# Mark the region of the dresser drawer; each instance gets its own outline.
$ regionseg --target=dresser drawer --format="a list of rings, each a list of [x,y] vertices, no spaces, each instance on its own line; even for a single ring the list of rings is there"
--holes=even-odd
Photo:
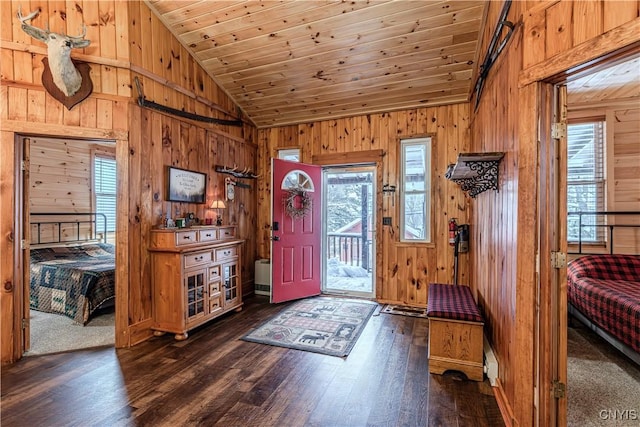
[[[214,241],[217,240],[217,231],[214,229],[207,229],[205,230],[199,230],[198,233],[198,237],[200,242]]]
[[[219,237],[220,240],[231,239],[235,237],[235,227],[224,227],[218,229]]]
[[[185,268],[197,266],[210,263],[212,260],[212,254],[210,250],[205,252],[201,252],[190,254],[184,256],[184,264]]]
[[[209,283],[209,295],[212,297],[216,296],[215,295],[220,293],[221,286],[221,282],[219,281],[215,282]]]
[[[216,252],[215,256],[217,261],[219,261],[237,256],[237,247],[233,246],[235,247],[221,248],[223,249],[217,249]]]
[[[220,279],[220,267],[221,266],[217,265],[209,268],[209,280],[210,282],[215,281]]]
[[[176,232],[176,246],[187,245],[197,243],[197,232],[195,231],[184,231],[180,232]]]
[[[213,315],[217,313],[222,312],[223,309],[221,301],[221,295],[219,295],[209,299],[209,313]]]

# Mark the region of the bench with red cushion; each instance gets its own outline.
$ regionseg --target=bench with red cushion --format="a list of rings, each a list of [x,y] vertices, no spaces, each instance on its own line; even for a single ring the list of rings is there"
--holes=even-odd
[[[474,300],[470,289],[466,286],[461,285],[437,284],[430,284],[428,292],[427,316],[457,320],[479,322],[483,322],[483,318]]]
[[[463,372],[470,380],[483,381],[483,318],[473,298],[471,291],[466,285],[430,284],[428,290],[427,314],[429,319],[429,373],[442,374],[449,369]]]

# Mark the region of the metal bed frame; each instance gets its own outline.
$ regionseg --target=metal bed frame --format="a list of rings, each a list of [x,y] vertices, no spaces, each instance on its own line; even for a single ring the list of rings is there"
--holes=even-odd
[[[43,216],[74,217],[74,219],[57,221],[52,220],[38,221],[30,221],[30,224],[37,226],[36,238],[33,244],[55,244],[62,243],[66,244],[95,241],[107,243],[107,218],[105,214],[96,212],[83,212],[75,213],[67,212],[51,213],[31,213],[31,218]],[[53,225],[54,229],[57,228],[58,239],[51,242],[43,242],[42,237],[43,225]],[[62,232],[64,224],[75,224],[75,239],[68,239],[62,240]],[[81,225],[90,224],[90,234],[89,238],[81,238]],[[86,217],[86,220],[78,219],[78,217]]]
[[[640,224],[608,224],[603,220],[603,224],[598,224],[597,218],[602,216],[605,220],[609,216],[629,216],[633,215],[640,216],[640,211],[593,211],[589,212],[585,211],[580,211],[576,212],[569,212],[567,216],[578,216],[579,236],[577,252],[567,252],[571,254],[585,255],[592,254],[596,255],[601,253],[589,253],[583,252],[582,229],[589,227],[604,228],[608,230],[607,238],[607,242],[609,246],[609,253],[613,255],[614,245],[614,228],[640,228]],[[583,217],[587,216],[591,216],[596,217],[596,224],[583,224]]]

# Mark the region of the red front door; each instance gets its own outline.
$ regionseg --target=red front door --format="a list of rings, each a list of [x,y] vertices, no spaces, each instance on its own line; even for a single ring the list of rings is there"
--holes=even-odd
[[[271,245],[272,263],[272,279],[271,302],[276,303],[320,294],[321,268],[320,246],[321,242],[321,167],[277,159],[272,160],[272,241]],[[305,192],[310,210],[297,218],[287,213],[286,202],[290,188],[297,188]],[[302,208],[303,196],[295,196],[290,206],[297,211]]]

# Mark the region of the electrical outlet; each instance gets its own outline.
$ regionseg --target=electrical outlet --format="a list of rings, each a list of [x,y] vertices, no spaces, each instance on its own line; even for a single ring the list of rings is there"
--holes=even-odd
[[[392,225],[392,218],[390,217],[383,217],[382,221],[383,225]]]

